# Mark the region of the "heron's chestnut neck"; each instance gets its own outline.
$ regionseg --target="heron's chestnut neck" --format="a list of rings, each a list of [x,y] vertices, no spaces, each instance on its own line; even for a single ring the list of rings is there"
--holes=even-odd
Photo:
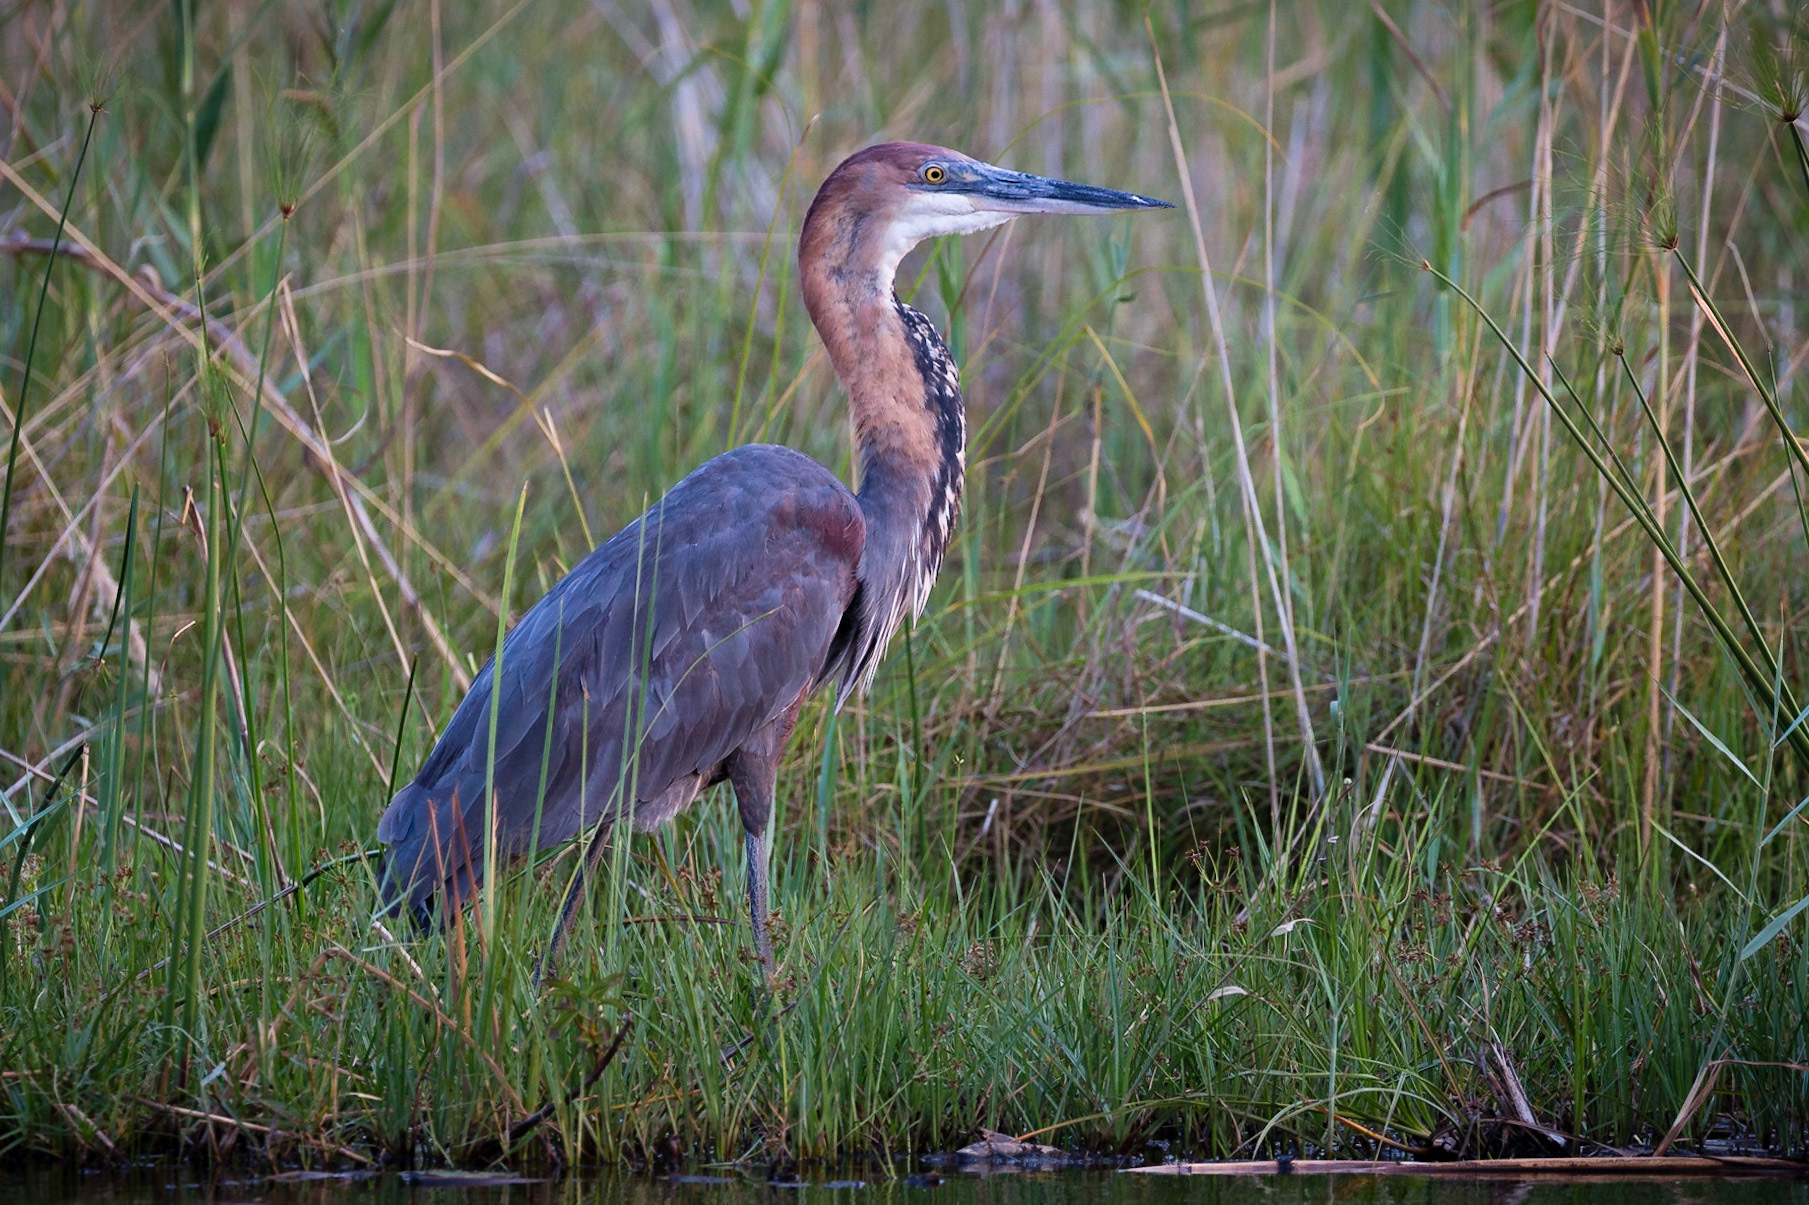
[[[806,307],[849,397],[860,463],[859,499],[868,527],[859,573],[862,591],[858,671],[849,684],[867,680],[905,611],[921,612],[939,568],[959,510],[964,471],[965,417],[957,370],[932,322],[894,297],[892,276],[901,253],[897,208],[835,173],[821,189],[806,218],[799,247],[800,284]]]
[[[928,502],[928,493],[953,450],[947,445],[945,410],[961,405],[957,376],[945,346],[932,327],[895,299],[892,278],[899,256],[896,206],[889,206],[832,176],[814,201],[801,234],[799,256],[801,290],[811,319],[823,340],[836,373],[848,392],[860,453],[863,494],[868,480],[882,477],[893,490],[916,486],[920,502]]]

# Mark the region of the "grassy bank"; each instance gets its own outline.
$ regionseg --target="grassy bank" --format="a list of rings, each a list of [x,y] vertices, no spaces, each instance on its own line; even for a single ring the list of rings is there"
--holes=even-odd
[[[1683,1140],[1736,1131],[1751,1145],[1799,1149],[1809,1093],[1799,1069],[1734,1063],[1720,1070],[1712,1106],[1687,1110],[1704,1048],[1756,1059],[1798,1050],[1809,993],[1809,964],[1788,940],[1738,962],[1744,916],[1705,900],[1679,902],[1651,889],[1548,874],[1532,864],[1465,868],[1424,831],[1362,832],[1357,808],[1345,807],[1307,841],[1299,874],[1280,883],[1209,861],[1157,896],[1137,871],[1109,899],[1047,882],[1018,896],[853,857],[825,870],[800,855],[781,876],[778,1019],[757,991],[742,924],[736,883],[690,869],[734,864],[740,833],[723,815],[621,867],[634,886],[575,953],[542,999],[530,987],[534,955],[551,923],[551,901],[512,898],[490,943],[471,924],[453,940],[395,948],[369,934],[365,875],[322,879],[285,913],[268,912],[210,943],[194,1083],[176,1081],[158,975],[141,982],[112,968],[148,965],[170,948],[164,927],[122,903],[111,925],[89,913],[57,953],[58,974],[6,988],[21,1007],[8,1042],[28,1073],[8,1083],[22,1146],[102,1152],[184,1133],[204,1147],[354,1165],[364,1159],[483,1162],[524,1115],[551,1103],[546,1124],[512,1148],[529,1163],[578,1149],[604,1158],[883,1156],[966,1143],[980,1123],[1081,1150],[1154,1156],[1153,1138],[1193,1151],[1321,1149],[1365,1157],[1405,1148],[1426,1155],[1537,1150],[1524,1129],[1504,1122],[1498,1048],[1549,1126],[1599,1144],[1655,1143],[1683,1110]],[[633,1018],[605,1072],[571,1099]]]
[[[1802,378],[1809,174],[1802,124],[1806,32],[1786,8],[1542,7],[1267,5],[1125,11],[1096,2],[844,13],[821,3],[397,5],[19,6],[0,16],[8,119],[0,193],[0,382],[8,450],[0,609],[0,1149],[106,1155],[173,1138],[331,1160],[772,1153],[800,1158],[951,1143],[981,1125],[1132,1152],[1154,1135],[1205,1153],[1265,1147],[1490,1151],[1528,1138],[1500,1121],[1517,1078],[1537,1120],[1590,1146],[1726,1135],[1800,1153],[1809,1116],[1806,980],[1809,474]],[[814,185],[844,153],[880,135],[931,139],[1021,167],[1188,201],[1170,217],[1018,226],[914,255],[901,279],[951,336],[972,412],[967,511],[932,607],[861,702],[807,711],[782,780],[776,876],[782,971],[771,1017],[744,960],[732,811],[712,795],[669,832],[620,848],[554,989],[537,999],[527,981],[571,854],[522,870],[452,935],[407,943],[370,923],[374,822],[508,622],[586,551],[705,457],[752,438],[789,443],[849,471],[843,406],[794,289],[791,240]]]

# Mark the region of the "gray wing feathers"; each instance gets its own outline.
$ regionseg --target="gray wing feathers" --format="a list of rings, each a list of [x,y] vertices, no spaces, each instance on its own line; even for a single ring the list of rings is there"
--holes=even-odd
[[[460,900],[482,879],[493,709],[496,849],[505,856],[566,841],[600,820],[630,811],[651,823],[683,807],[738,746],[824,678],[830,648],[852,594],[864,529],[858,503],[844,485],[819,464],[789,449],[754,444],[715,458],[678,484],[660,503],[586,558],[526,614],[504,640],[500,675],[486,664],[413,782],[395,795],[377,831],[389,846],[384,887],[391,900],[404,896],[418,914],[442,886]]]

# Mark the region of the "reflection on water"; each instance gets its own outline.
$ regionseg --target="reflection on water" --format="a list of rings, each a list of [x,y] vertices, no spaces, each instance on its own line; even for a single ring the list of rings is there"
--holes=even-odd
[[[165,1163],[127,1173],[83,1171],[62,1166],[0,1172],[0,1205],[99,1205],[258,1204],[271,1205],[589,1205],[593,1202],[740,1204],[758,1201],[839,1202],[907,1200],[946,1205],[1160,1205],[1185,1201],[1193,1205],[1710,1205],[1809,1205],[1809,1183],[1803,1180],[1667,1178],[1558,1180],[1463,1180],[1405,1176],[1165,1177],[1096,1172],[940,1176],[940,1184],[879,1179],[876,1170],[855,1173],[869,1178],[864,1188],[825,1175],[806,1185],[773,1185],[753,1177],[704,1168],[685,1176],[590,1175],[551,1182],[530,1182],[503,1176],[475,1179],[421,1176],[415,1184],[393,1174],[366,1178],[262,1177],[242,1173],[211,1176]]]

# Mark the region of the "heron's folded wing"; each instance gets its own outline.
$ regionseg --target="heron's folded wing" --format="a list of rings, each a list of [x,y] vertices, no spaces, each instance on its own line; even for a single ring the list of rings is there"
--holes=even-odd
[[[378,830],[391,845],[389,890],[417,899],[468,866],[479,879],[487,823],[495,825],[498,851],[515,852],[568,839],[629,800],[649,801],[689,774],[709,777],[726,757],[818,681],[851,593],[864,530],[857,501],[826,469],[790,449],[755,445],[717,457],[679,484],[659,504],[580,563],[522,618],[504,640],[500,669],[486,664],[414,782],[396,795]],[[495,808],[486,809],[486,783],[494,783]]]

